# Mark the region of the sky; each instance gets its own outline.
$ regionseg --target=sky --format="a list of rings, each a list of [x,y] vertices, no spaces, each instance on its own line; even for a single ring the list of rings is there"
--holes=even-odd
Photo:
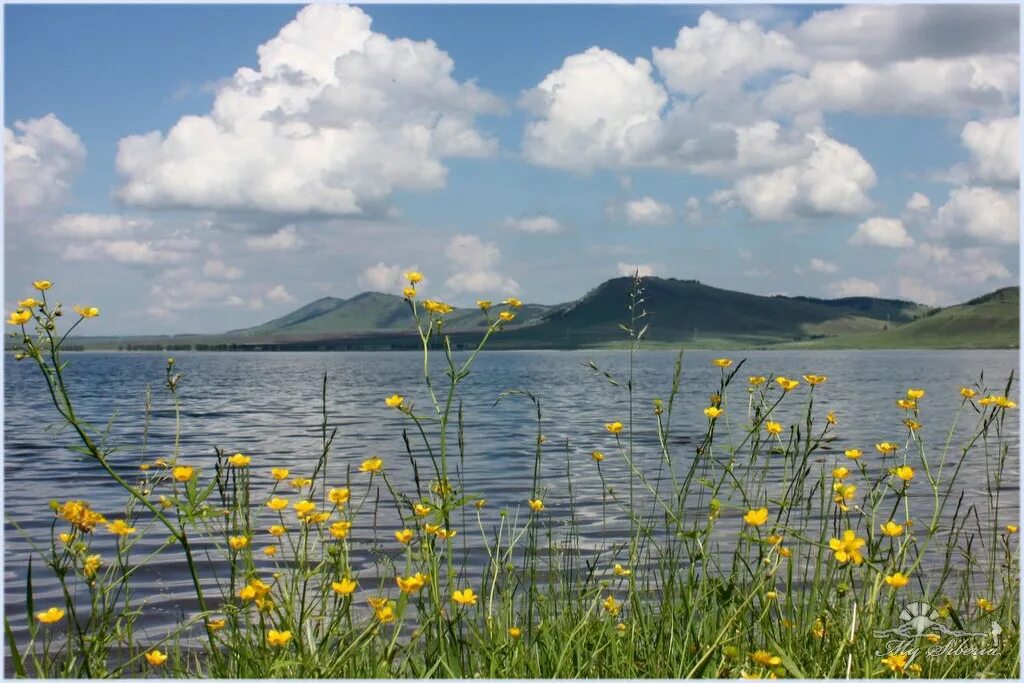
[[[53,6],[9,5],[4,8],[5,307],[31,294],[31,280],[51,278],[57,300],[102,308],[90,334],[216,332],[259,324],[318,298],[400,290],[404,270],[424,271],[423,294],[459,305],[507,295],[546,305],[576,299],[606,279],[630,273],[690,279],[745,292],[833,297],[869,295],[947,306],[1019,281],[1019,19],[1016,5],[788,6],[473,6],[387,5]]]

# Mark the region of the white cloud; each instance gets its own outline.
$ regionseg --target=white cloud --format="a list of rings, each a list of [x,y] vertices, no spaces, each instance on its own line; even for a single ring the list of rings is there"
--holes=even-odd
[[[1013,117],[983,121],[970,121],[964,127],[961,134],[963,144],[970,154],[972,161],[971,176],[981,181],[1018,184],[1020,170],[1019,153],[1019,118]]]
[[[528,159],[537,164],[582,171],[598,167],[622,167],[644,157],[659,135],[661,111],[668,101],[666,90],[652,79],[652,63],[639,57],[632,63],[611,51],[593,47],[584,52],[567,57],[560,68],[550,73],[533,89],[524,94],[520,103],[539,118],[527,124],[523,140],[523,149]]]
[[[747,19],[737,22],[730,22],[710,11],[706,11],[700,16],[697,26],[681,28],[677,36],[675,46],[667,49],[653,48],[653,59],[670,89],[676,92],[696,95],[712,88],[738,87],[753,76],[775,69],[801,69],[806,61],[792,41],[781,33],[762,30],[754,21]]]
[[[258,48],[259,68],[242,67],[218,91],[210,114],[182,117],[166,134],[156,131],[120,140],[116,164],[125,181],[117,194],[128,204],[156,208],[239,209],[286,213],[360,214],[383,204],[396,189],[431,189],[443,186],[446,180],[445,157],[490,155],[497,145],[474,128],[476,115],[501,111],[501,101],[472,83],[453,80],[454,61],[432,42],[390,38],[370,30],[371,18],[356,7],[325,5],[306,6],[278,35]]]
[[[566,228],[555,218],[545,214],[538,214],[530,216],[515,218],[509,217],[505,219],[503,224],[505,228],[522,232],[535,234],[546,233],[548,234],[562,232]]]
[[[281,251],[294,250],[302,246],[303,242],[299,236],[294,225],[288,225],[269,235],[247,237],[245,241],[248,248],[254,251]]]
[[[4,127],[4,190],[5,214],[8,222],[20,222],[28,220],[41,213],[53,213],[66,201],[72,181],[84,162],[86,150],[78,135],[51,113],[41,118],[15,121],[13,129]]]
[[[457,234],[448,242],[445,252],[455,272],[445,281],[445,286],[455,294],[469,293],[475,295],[519,295],[522,289],[516,281],[499,273],[496,268],[500,260],[500,251],[495,244],[483,242],[477,235]]]
[[[116,214],[102,214],[83,213],[79,214],[66,214],[55,221],[52,226],[53,231],[64,236],[74,238],[93,238],[106,237],[144,230],[152,226],[152,222],[145,218],[131,218]]]
[[[179,263],[191,258],[200,245],[197,240],[183,235],[174,235],[168,238],[153,240],[144,240],[122,239],[116,240],[102,239],[79,243],[68,243],[62,253],[62,259],[70,261],[102,261],[107,259],[120,263],[135,265],[170,264]]]
[[[921,213],[925,213],[931,211],[931,201],[927,196],[919,192],[916,192],[911,195],[906,204],[906,210],[910,212]]]
[[[616,267],[616,272],[621,276],[630,277],[637,273],[642,277],[646,277],[653,276],[662,269],[661,264],[635,264],[619,262]]]
[[[914,249],[903,252],[896,264],[902,275],[899,282],[900,296],[929,305],[948,305],[959,303],[998,286],[1017,284],[1017,279],[1003,260],[1008,256],[1012,261],[1016,261],[1016,250],[1008,255],[1007,250],[997,247],[976,247],[956,248],[945,245],[925,242]],[[936,272],[941,272],[941,278],[935,279]]]
[[[684,206],[684,220],[687,224],[692,225],[699,224],[702,220],[702,209],[700,200],[696,197],[689,197]]]
[[[268,291],[265,296],[268,301],[277,304],[296,303],[296,298],[286,290],[284,286],[279,284]]]
[[[403,267],[398,264],[388,264],[382,261],[368,267],[361,272],[357,278],[358,285],[366,290],[395,294],[401,291],[408,283],[402,273],[418,269],[414,266]]]
[[[915,242],[909,235],[900,219],[881,217],[873,217],[861,223],[849,240],[850,244],[860,246],[874,246],[894,248],[900,248],[912,246]]]
[[[814,272],[829,274],[833,274],[839,271],[839,267],[835,264],[816,257],[812,257],[809,262],[808,268]]]
[[[961,186],[950,191],[947,201],[937,210],[936,215],[929,227],[929,233],[933,236],[961,242],[966,241],[993,244],[1017,244],[1020,228],[1018,191],[1003,192],[990,187]]]
[[[813,152],[804,160],[765,173],[749,175],[738,180],[731,191],[718,191],[711,198],[718,204],[740,203],[752,216],[761,220],[780,221],[799,215],[857,214],[868,210],[872,204],[866,192],[878,182],[874,170],[856,149],[827,136],[820,129],[807,134],[807,141],[813,145]]]
[[[639,199],[627,201],[625,205],[625,213],[628,223],[636,225],[663,225],[673,220],[674,214],[672,207],[649,196],[645,196]]]
[[[239,268],[227,265],[219,260],[208,260],[204,265],[202,271],[203,276],[211,279],[230,280],[237,280],[245,273]]]
[[[832,295],[836,297],[877,297],[881,295],[881,289],[877,283],[858,278],[849,278],[833,283],[829,288]]]

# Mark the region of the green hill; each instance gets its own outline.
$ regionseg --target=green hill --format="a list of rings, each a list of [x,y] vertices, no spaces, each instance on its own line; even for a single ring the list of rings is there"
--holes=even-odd
[[[317,300],[286,315],[255,327],[228,332],[225,336],[234,337],[238,336],[265,339],[298,338],[320,338],[331,335],[354,335],[393,331],[404,332],[412,330],[413,317],[405,300],[399,296],[374,292],[366,292],[347,299],[328,297]],[[452,331],[478,329],[487,325],[483,313],[475,308],[456,309],[447,317],[446,326]],[[536,305],[525,305],[509,327],[529,324],[535,321],[551,307]]]
[[[821,339],[795,345],[806,348],[1019,348],[1019,287],[1008,287],[985,295],[962,304],[934,310],[909,323],[870,333],[842,334],[832,338]]]
[[[643,322],[649,324],[648,339],[653,341],[724,344],[764,345],[795,340],[825,333],[829,325],[838,325],[838,329],[875,329],[889,323],[909,322],[930,309],[907,301],[859,297],[828,300],[808,297],[764,296],[721,289],[690,280],[650,277],[643,279],[644,298],[643,307],[649,314]],[[598,345],[623,341],[624,335],[619,326],[627,315],[625,307],[632,284],[631,278],[623,277],[605,282],[575,302],[555,308],[543,315],[538,323],[504,335],[498,342],[504,346],[565,346]]]

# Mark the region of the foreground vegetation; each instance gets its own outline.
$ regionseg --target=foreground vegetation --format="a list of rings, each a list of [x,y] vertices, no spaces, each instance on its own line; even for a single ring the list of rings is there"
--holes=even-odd
[[[1001,491],[1013,443],[1006,433],[1013,377],[997,392],[981,385],[958,388],[962,401],[945,436],[927,445],[922,434],[940,435],[923,391],[910,386],[891,407],[903,415],[904,432],[836,454],[825,449],[842,419],[817,401],[825,375],[807,374],[798,379],[740,373],[744,363],[721,357],[719,390],[702,405],[707,427],[695,447],[681,448],[672,429],[673,412],[692,398],[681,393],[682,353],[677,361],[671,391],[652,405],[636,403],[631,360],[648,332],[642,280],[635,279],[627,296],[629,373],[621,377],[591,366],[621,398],[621,410],[589,434],[596,448],[569,468],[596,467],[605,485],[600,502],[575,499],[572,481],[542,480],[541,402],[529,393],[495,391],[497,401],[532,401],[538,419],[531,493],[518,509],[493,511],[481,494],[464,489],[458,465],[465,455],[462,427],[476,406],[462,406],[459,390],[480,351],[516,317],[520,301],[478,302],[486,324],[469,354],[455,354],[444,326],[452,307],[419,297],[420,273],[410,273],[404,295],[421,345],[427,406],[414,405],[399,386],[381,400],[381,411],[396,411],[420,444],[406,444],[416,490],[399,491],[393,471],[405,466],[397,454],[372,455],[336,482],[328,476],[335,435],[326,412],[326,377],[323,384],[322,447],[309,471],[293,472],[249,455],[218,449],[214,467],[201,468],[196,454],[181,452],[178,429],[169,456],[130,475],[113,468],[108,433],[82,421],[67,388],[62,341],[99,309],[76,307],[77,319],[64,334],[58,328],[66,311],[46,298],[52,283],[34,282],[39,294],[10,315],[19,359],[38,364],[57,413],[77,444],[127,495],[123,510],[96,510],[85,500],[54,501],[50,538],[28,538],[61,587],[63,600],[37,604],[30,575],[27,590],[28,633],[20,637],[5,623],[11,670],[19,676],[398,677],[1016,677],[1019,673],[1019,573],[1016,514],[1008,515]],[[144,607],[131,602],[137,570],[162,555],[187,566],[197,607],[158,639],[141,639],[133,627]],[[390,508],[401,517],[372,573],[352,569],[352,532],[372,525]],[[598,505],[608,526],[625,526],[621,540],[590,547],[576,531],[576,509]],[[958,478],[966,468],[985,472],[986,490],[974,499],[962,498]],[[569,515],[560,526],[549,523],[554,488],[568,489]],[[169,359],[164,383],[178,415],[179,368]],[[149,534],[167,539],[151,556],[132,556],[133,546]],[[477,534],[487,561],[467,566],[465,538]],[[217,579],[214,589],[196,548],[212,546]],[[780,405],[800,404],[798,421],[783,421]],[[117,539],[115,553],[96,552],[103,534]],[[260,571],[261,555],[275,562],[274,572]],[[431,349],[440,349],[445,363],[435,369]],[[607,481],[623,472],[628,484],[613,487]]]

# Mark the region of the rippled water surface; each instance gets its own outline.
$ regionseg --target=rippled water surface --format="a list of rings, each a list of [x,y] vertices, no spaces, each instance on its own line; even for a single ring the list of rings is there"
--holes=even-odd
[[[176,356],[176,369],[184,373],[179,392],[183,403],[181,459],[210,471],[215,447],[252,454],[254,479],[268,487],[271,466],[284,466],[307,476],[319,456],[321,444],[321,379],[328,376],[328,421],[338,432],[328,472],[328,483],[344,483],[350,470],[372,453],[380,455],[395,486],[411,494],[415,489],[401,430],[409,426],[398,412],[386,408],[382,398],[396,391],[410,397],[423,412],[429,403],[422,382],[422,358],[415,353],[184,353]],[[627,472],[602,424],[610,420],[628,421],[626,394],[583,365],[589,360],[623,378],[629,359],[623,351],[483,353],[463,386],[465,454],[454,459],[467,491],[487,497],[485,524],[496,522],[502,507],[514,512],[530,494],[537,428],[535,407],[522,397],[510,397],[493,406],[501,391],[518,388],[532,392],[542,404],[544,442],[541,472],[550,523],[557,524],[571,513],[567,482],[572,482],[573,510],[583,541],[599,545],[623,531],[622,523],[606,524],[597,467],[588,454],[598,448],[609,454],[602,468],[609,485],[624,486]],[[911,386],[926,389],[921,418],[928,447],[938,453],[961,401],[957,389],[980,380],[1000,393],[1019,359],[1014,351],[751,351],[731,355],[748,359],[728,397],[734,437],[742,437],[738,424],[746,416],[746,375],[824,373],[830,379],[815,390],[817,420],[830,408],[838,414],[837,438],[820,455],[828,467],[848,448],[860,448],[874,457],[872,444],[885,439],[904,441],[903,414],[893,404]],[[53,429],[57,416],[35,367],[7,356],[5,368],[5,604],[15,630],[24,627],[24,576],[30,541],[46,543],[53,516],[46,504],[51,499],[85,498],[109,517],[123,509],[124,495],[91,460],[67,449],[74,443],[70,432]],[[138,478],[138,464],[171,455],[175,415],[163,381],[166,356],[158,354],[82,353],[68,355],[71,390],[80,414],[98,428],[111,423],[109,442],[119,447],[111,462],[127,476]],[[720,370],[711,365],[712,352],[696,351],[685,354],[682,391],[673,420],[672,448],[681,467],[692,457],[706,423],[702,410],[719,382]],[[139,571],[136,599],[146,603],[141,626],[157,629],[173,622],[190,609],[191,582],[177,554],[169,553]],[[635,441],[639,466],[653,473],[660,463],[650,400],[669,395],[675,353],[652,351],[635,356]],[[393,508],[382,505],[376,528],[368,519],[355,524],[353,558],[364,571],[372,570],[374,542],[389,551],[397,519]],[[1017,519],[1017,423],[1015,414],[1005,425],[1012,445],[1001,495],[1009,519]],[[992,462],[980,453],[961,474],[968,503],[983,501]],[[36,604],[61,603],[55,583],[46,580],[36,562]],[[795,422],[806,401],[805,385],[779,408],[783,421]],[[136,559],[157,546],[165,535],[155,529],[135,548]],[[148,444],[142,451],[146,386],[153,392]],[[468,518],[458,540],[472,550],[480,541]],[[963,417],[952,444],[961,445],[974,422],[973,415]],[[414,454],[423,472],[430,468],[423,446],[410,434]],[[469,552],[470,569],[482,562],[480,553]],[[357,494],[366,475],[352,475]],[[722,421],[718,439],[728,442]]]

